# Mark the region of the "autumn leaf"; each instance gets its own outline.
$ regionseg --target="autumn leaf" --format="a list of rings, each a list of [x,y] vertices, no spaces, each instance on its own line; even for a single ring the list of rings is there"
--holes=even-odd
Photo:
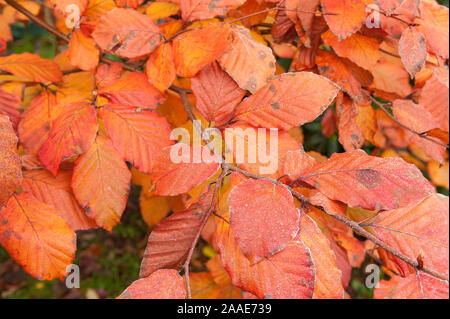
[[[332,32],[339,37],[340,40],[348,37],[360,29],[366,18],[366,6],[363,0],[321,0],[322,10],[324,14],[324,17]]]
[[[432,1],[421,1],[419,6],[420,14],[416,21],[419,25],[418,30],[423,33],[431,50],[438,55],[446,59],[449,59],[449,9]]]
[[[414,78],[417,73],[425,66],[427,55],[427,51],[426,40],[424,36],[414,28],[407,28],[402,34],[399,43],[399,53],[401,57],[402,61],[411,77]]]
[[[19,155],[17,149],[17,142],[18,140],[13,130],[11,123],[8,118],[9,117],[0,114],[0,188],[0,207],[6,204],[10,197],[20,185],[22,180],[21,164]]]
[[[243,4],[247,0],[180,0],[180,8],[183,20],[191,21],[205,19],[209,19],[219,15],[226,15],[229,10],[238,7]]]
[[[330,30],[322,34],[322,38],[325,43],[333,48],[337,55],[347,58],[359,66],[367,70],[371,70],[377,63],[381,55],[378,41],[374,38],[367,37],[361,34],[356,33],[349,37],[348,38],[339,40],[338,36],[334,35]]]
[[[120,56],[131,58],[137,57],[151,53],[159,44],[161,40],[161,35],[160,30],[156,24],[149,17],[131,9],[116,8],[108,12],[102,16],[97,24],[92,36],[95,41],[103,50],[112,52]]]
[[[0,212],[2,221],[0,224],[0,242],[8,252],[30,275],[41,280],[50,280],[56,278],[63,279],[67,273],[66,267],[73,263],[76,247],[76,235],[59,215],[54,208],[39,201],[33,196],[27,193],[20,193],[11,197],[6,205]]]
[[[95,138],[97,131],[97,123],[94,106],[87,102],[81,101],[82,102],[72,103],[65,106],[58,117],[54,121],[49,133],[49,137],[39,150],[38,154],[41,161],[46,168],[55,175],[57,175],[61,161],[66,158],[86,152],[91,146]]]
[[[14,128],[16,129],[19,123],[21,116],[21,115],[18,109],[20,105],[20,103],[19,99],[15,96],[11,94],[0,89],[0,114],[8,116]]]
[[[176,77],[176,71],[174,61],[172,45],[171,43],[164,43],[159,46],[150,56],[147,62],[146,67],[146,73],[150,82],[160,91],[164,91],[169,88],[172,83]]]
[[[402,158],[380,158],[367,155],[363,150],[355,150],[350,152],[335,154],[326,162],[317,164],[301,177],[303,181],[318,189],[330,199],[342,201],[352,207],[357,206],[367,209],[388,210],[406,206],[422,199],[435,192],[434,188],[423,176],[416,166],[406,163]]]
[[[373,229],[377,236],[384,242],[398,250],[410,258],[416,260],[420,255],[424,266],[447,275],[449,274],[449,239],[448,235],[449,213],[448,215],[449,207],[448,197],[438,194],[433,194],[417,204],[412,204],[403,208],[391,211],[382,212],[367,223],[373,225]],[[402,276],[406,276],[410,273],[415,275],[415,270],[404,262],[393,256],[388,257],[394,261],[397,266],[397,270]]]
[[[242,89],[247,90],[254,93],[265,85],[275,74],[275,58],[270,48],[255,40],[248,29],[241,26],[233,26],[231,30],[231,45],[218,60],[223,69],[233,78]]]
[[[150,234],[145,252],[142,261],[140,271],[140,277],[143,278],[148,276],[157,270],[165,268],[180,269],[183,265],[191,247],[191,244],[198,232],[202,223],[204,217],[211,205],[211,191],[202,194],[199,201],[184,210],[175,212],[171,215],[157,224],[157,225]]]
[[[234,109],[241,101],[245,95],[245,91],[239,88],[237,84],[227,73],[222,70],[218,64],[214,62],[201,70],[191,81],[192,89],[197,101],[197,105],[196,106],[207,121],[214,122],[216,126],[226,123],[230,119]]]
[[[33,99],[28,107],[24,112],[19,127],[19,134],[20,140],[28,152],[33,153],[37,153],[44,143],[48,140],[50,131],[56,118],[63,112],[63,105],[58,103],[55,95],[47,91],[44,91],[38,95]]]
[[[104,120],[105,128],[116,150],[122,155],[124,159],[131,162],[137,168],[147,173],[151,172],[155,162],[164,147],[171,145],[173,143],[170,139],[170,127],[166,120],[154,111],[141,111],[127,105],[109,104],[101,108],[98,113],[100,117]]]
[[[297,72],[295,73],[286,73],[275,77],[268,83],[254,94],[242,102],[237,108],[235,112],[237,119],[243,120],[255,126],[270,128],[289,129],[311,121],[318,117],[333,101],[340,89],[332,82],[326,78],[309,72]]]
[[[163,103],[164,99],[161,93],[151,84],[145,74],[135,72],[131,72],[123,76],[123,77],[110,82],[110,84],[102,88],[98,93],[108,98],[111,104],[121,104],[143,109],[154,109],[159,105]]]
[[[257,296],[259,298],[275,298],[294,299],[311,298],[313,294],[315,282],[315,272],[310,252],[304,245],[300,239],[296,238],[284,249],[280,252],[269,257],[253,265],[250,262],[240,250],[235,240],[226,215],[221,216],[226,220],[220,220],[217,229],[217,244],[221,253],[222,263],[229,273],[234,285]]]
[[[235,187],[231,192],[228,201],[230,208],[230,218],[231,228],[235,240],[240,250],[249,260],[253,265],[263,259],[275,254],[287,247],[297,234],[299,230],[300,214],[294,204],[292,195],[285,186],[279,185],[275,185],[267,181],[249,180]]]
[[[0,69],[9,72],[13,74],[35,82],[57,82],[62,79],[62,74],[57,64],[53,61],[41,58],[37,55],[26,52],[21,54],[13,54],[4,57],[0,57]]]
[[[441,280],[424,273],[412,274],[406,277],[395,276],[389,280],[384,280],[380,281],[379,286],[374,289],[374,298],[377,299],[448,299],[449,295],[449,285],[448,281]]]
[[[164,148],[157,159],[153,168],[152,176],[155,186],[154,194],[165,196],[173,196],[187,192],[195,186],[205,181],[216,173],[220,166],[217,158],[211,157],[212,161],[208,162],[202,161],[202,156],[213,156],[206,147],[199,146],[191,147],[188,145],[179,143],[173,146]]]
[[[71,229],[75,231],[89,229],[97,227],[94,221],[88,217],[84,209],[82,209],[74,197],[71,186],[72,173],[64,171],[59,173],[56,177],[44,170],[34,170],[24,172],[24,179],[21,187],[27,192],[31,194],[38,200],[54,208],[57,212],[59,216],[63,218]]]
[[[177,75],[184,77],[192,77],[204,67],[220,57],[230,44],[230,28],[228,24],[208,24],[208,25],[197,27],[189,30],[177,36],[173,42],[173,49],[174,59]]]
[[[316,223],[306,214],[302,216],[301,225],[300,238],[310,250],[312,259],[313,259],[316,273],[316,277],[313,298],[316,299],[341,299],[344,295],[344,290],[341,279],[341,272],[336,265],[336,258],[331,246],[330,242],[318,227]]]
[[[441,129],[447,132],[449,131],[449,72],[448,68],[443,67],[434,69],[433,75],[426,83],[422,90],[419,100],[419,104],[429,111],[432,115],[439,123]]]
[[[73,66],[78,67],[83,70],[94,70],[98,64],[99,60],[99,51],[93,39],[84,35],[80,29],[76,29],[72,34],[70,41],[69,47],[67,52],[68,56],[70,62]]]
[[[184,286],[183,279],[176,270],[170,269],[161,269],[151,274],[150,276],[135,281],[116,299],[185,299],[186,291]]]
[[[80,205],[86,209],[88,216],[95,220],[98,225],[109,231],[119,222],[125,207],[130,185],[131,175],[126,164],[120,155],[113,147],[108,139],[101,136],[97,136],[90,149],[77,160],[75,164],[71,185],[75,196]]]

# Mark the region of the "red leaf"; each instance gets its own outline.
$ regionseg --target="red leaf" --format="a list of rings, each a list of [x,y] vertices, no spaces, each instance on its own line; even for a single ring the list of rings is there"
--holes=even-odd
[[[374,291],[374,299],[449,299],[449,282],[435,278],[425,273],[421,273],[418,275],[414,273],[405,278],[399,276],[395,276],[389,280],[383,280],[379,283],[379,287],[376,287]]]
[[[184,299],[186,295],[183,279],[176,270],[170,269],[163,269],[157,271],[145,278],[133,282],[117,299]]]
[[[57,175],[61,161],[66,158],[86,152],[94,141],[98,126],[94,106],[86,102],[80,102],[68,104],[63,108],[61,113],[54,121],[49,133],[49,137],[39,150],[38,155],[43,165],[51,172],[55,175]]]
[[[152,175],[152,179],[156,185],[154,192],[156,195],[169,196],[173,196],[187,192],[195,186],[200,184],[205,181],[216,173],[220,166],[218,158],[215,162],[208,163],[201,161],[200,154],[210,154],[209,149],[201,146],[190,147],[189,145],[178,143],[176,145],[163,149],[160,155],[157,159],[153,168]],[[178,157],[178,151],[181,147],[182,153],[175,163],[172,156]],[[196,160],[196,156],[199,156],[198,161]]]
[[[282,185],[275,185],[269,181],[259,180],[248,180],[233,188],[228,199],[230,210],[230,216],[231,228],[236,242],[243,254],[249,259],[252,264],[259,262],[263,259],[275,254],[288,246],[297,234],[299,230],[300,213],[294,204],[292,195],[286,187]]]
[[[119,222],[127,201],[130,186],[131,174],[126,164],[107,138],[98,135],[95,141],[87,152],[78,158],[75,165],[71,184],[76,198],[81,205],[88,210],[88,216],[94,219],[98,225],[110,231]]]
[[[216,126],[226,123],[231,117],[233,111],[236,106],[242,99],[245,95],[245,91],[239,88],[237,84],[227,73],[223,71],[217,63],[215,62],[202,69],[191,81],[192,89],[197,101],[197,105],[196,106],[207,121],[214,122]]]
[[[236,109],[236,118],[243,120],[257,127],[278,128],[286,130],[303,124],[312,121],[325,111],[326,108],[332,103],[340,89],[332,82],[326,78],[309,72],[299,72],[297,73],[286,73],[275,77],[267,84],[251,96],[243,101]]]
[[[449,204],[448,197],[439,194],[435,194],[425,199],[419,203],[395,210],[383,212],[377,215],[374,219],[370,220],[370,224],[374,225],[373,230],[380,239],[399,252],[414,260],[421,256],[424,266],[449,276]],[[401,275],[406,276],[410,273],[414,274],[415,270],[403,261],[393,256],[388,257],[393,260],[397,265],[397,270]]]
[[[7,206],[0,211],[1,220],[0,225],[0,242],[14,259],[31,275],[40,280],[50,280],[56,278],[63,279],[67,273],[66,267],[73,263],[76,247],[76,235],[52,207],[42,203],[28,193],[20,193],[11,197],[7,204]]]
[[[385,210],[399,208],[417,202],[434,193],[435,189],[424,177],[415,165],[409,164],[400,158],[381,158],[367,155],[362,149],[339,154],[333,154],[330,160],[314,165],[301,180],[315,187],[331,199],[342,201],[352,207],[359,206],[365,209],[374,210]]]
[[[155,162],[164,147],[174,144],[170,139],[171,127],[165,118],[160,116],[154,111],[139,111],[132,107],[124,105],[113,104],[109,104],[99,109],[99,115],[104,121],[106,130],[111,139],[114,146],[123,157],[137,168],[143,172],[150,173]]]
[[[171,215],[157,224],[149,236],[147,246],[143,258],[140,270],[140,277],[143,278],[160,269],[167,268],[179,269],[183,264],[202,223],[204,216],[211,205],[211,192],[207,191],[206,193],[202,194],[198,202],[184,210],[176,212]]]
[[[127,9],[115,8],[103,15],[98,22],[92,35],[97,44],[104,50],[112,52],[120,56],[131,58],[142,56],[151,53],[159,44],[161,40],[161,35],[160,30],[157,25],[153,22],[151,18],[132,9]]]

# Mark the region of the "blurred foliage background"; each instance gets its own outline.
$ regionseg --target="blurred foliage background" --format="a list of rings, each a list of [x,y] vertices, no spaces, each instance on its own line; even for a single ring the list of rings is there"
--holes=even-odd
[[[113,298],[117,296],[131,283],[138,278],[140,264],[150,231],[140,215],[139,206],[139,199],[140,187],[133,186],[121,224],[115,227],[111,234],[101,229],[77,232],[78,238],[78,246],[75,264],[80,265],[81,280],[80,289],[68,289],[63,282],[58,280],[48,281],[39,281],[33,278],[23,271],[22,267],[13,261],[4,249],[0,246],[0,298]],[[14,53],[33,52],[44,58],[52,59],[62,48],[55,37],[50,33],[31,22],[26,24],[20,22],[11,25],[14,41],[8,43],[8,48],[2,55]],[[321,122],[322,118],[318,118],[315,122],[306,124],[303,128],[305,142],[304,146],[306,151],[313,150],[327,156],[344,151],[335,132],[329,137],[323,136]],[[371,298],[373,291],[367,288],[364,283],[366,275],[364,270],[368,263],[377,263],[368,256],[360,269],[353,269],[351,282],[347,291],[352,298]],[[192,263],[193,272],[204,271],[203,261],[209,256],[202,255],[209,249],[200,249]],[[278,62],[287,69],[292,61],[283,59]],[[447,189],[440,188],[439,191],[446,195],[450,194]],[[449,0],[439,0],[441,4],[449,6]],[[369,145],[365,149],[369,154],[372,149]],[[206,246],[203,241],[199,246]]]

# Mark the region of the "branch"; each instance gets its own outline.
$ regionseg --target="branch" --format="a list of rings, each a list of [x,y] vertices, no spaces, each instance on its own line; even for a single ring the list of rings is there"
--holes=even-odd
[[[215,182],[215,186],[210,206],[204,217],[195,237],[194,241],[192,243],[186,260],[184,265],[186,285],[187,287],[187,293],[188,299],[191,299],[190,279],[189,276],[190,271],[189,270],[189,266],[196,246],[200,237],[201,233],[205,226],[208,220],[211,215],[215,210],[215,205],[220,187],[225,176],[228,170],[223,170],[220,176]]]
[[[367,94],[367,95],[371,101],[377,105],[388,117],[401,127],[406,130],[424,139],[446,148],[450,147],[449,146],[449,145],[438,141],[434,139],[424,135],[421,133],[417,132],[405,125],[401,123],[386,109],[385,104],[381,103],[371,96]]]
[[[343,216],[331,214],[325,211],[323,207],[317,205],[313,205],[308,198],[296,191],[291,187],[277,180],[263,176],[262,176],[246,171],[235,166],[224,162],[222,165],[223,171],[233,171],[241,174],[248,178],[262,180],[266,180],[278,185],[281,184],[285,186],[289,189],[293,196],[303,203],[314,207],[320,210],[329,216],[348,226],[354,231],[360,235],[371,241],[381,248],[408,264],[415,269],[419,270],[439,279],[449,281],[448,275],[447,276],[427,267],[421,267],[416,259],[414,260],[405,255],[386,244],[376,237],[367,231],[356,222],[349,219]],[[187,93],[190,91],[176,86],[171,86],[172,90],[180,94],[180,97],[186,111],[190,119],[194,123],[198,123],[192,110],[193,106],[189,102],[187,98]],[[203,130],[200,124],[196,125],[196,129],[202,134]]]
[[[7,3],[14,8],[27,17],[35,23],[61,39],[66,42],[70,42],[70,38],[65,34],[61,32],[38,17],[34,15],[28,10],[22,6],[14,0],[5,0],[6,4]]]
[[[70,41],[70,37],[60,31],[32,13],[14,0],[5,0],[5,2],[23,14],[35,23],[67,43],[71,42]],[[137,69],[123,63],[123,68],[128,71],[141,72],[141,70]],[[114,61],[102,55],[99,59],[103,62],[109,64],[113,63]]]

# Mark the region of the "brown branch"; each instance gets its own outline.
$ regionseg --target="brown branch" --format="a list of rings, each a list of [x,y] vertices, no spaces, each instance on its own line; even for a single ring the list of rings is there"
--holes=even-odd
[[[68,43],[70,42],[70,37],[60,31],[32,13],[14,0],[5,0],[5,2],[23,14],[36,24],[48,31],[62,40]],[[128,71],[137,72],[142,72],[141,70],[125,64],[123,64],[123,68]],[[102,55],[99,59],[103,62],[109,64],[113,63],[114,61]]]
[[[192,243],[184,265],[186,285],[187,289],[187,293],[188,299],[192,298],[191,294],[189,274],[190,273],[189,268],[190,264],[195,248],[200,237],[201,233],[205,226],[208,220],[211,215],[215,210],[215,205],[220,187],[225,176],[228,170],[223,170],[220,176],[215,182],[216,183],[212,197],[210,206],[204,217],[200,226],[197,232],[194,240]]]
[[[446,148],[450,147],[449,146],[449,145],[438,141],[434,139],[424,135],[421,133],[417,132],[405,125],[400,122],[386,109],[385,104],[381,103],[371,96],[367,94],[366,94],[372,102],[376,104],[386,115],[398,125],[404,129],[424,139]]]
[[[27,17],[35,23],[66,42],[70,42],[70,38],[65,34],[61,32],[54,27],[50,25],[32,13],[14,0],[5,0],[6,4],[7,3],[14,8]]]

